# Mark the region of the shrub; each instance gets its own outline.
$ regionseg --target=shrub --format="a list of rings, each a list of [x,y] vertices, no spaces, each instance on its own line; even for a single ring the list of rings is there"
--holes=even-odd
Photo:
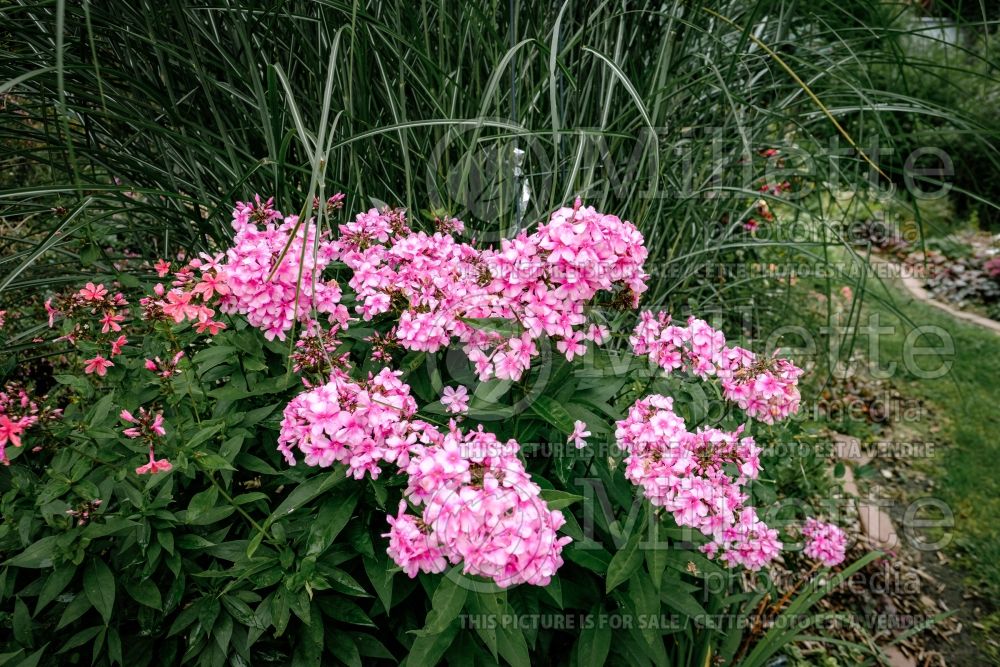
[[[13,631],[1,648],[27,664],[227,664],[385,660],[529,663],[529,652],[598,664],[605,660],[695,664],[741,652],[739,624],[712,620],[760,600],[740,593],[740,570],[758,571],[781,550],[783,521],[762,522],[775,498],[758,480],[761,441],[782,437],[772,424],[798,410],[798,369],[787,360],[755,355],[698,318],[679,326],[661,312],[627,322],[646,287],[643,238],[632,224],[580,205],[558,209],[548,222],[492,247],[458,241],[461,220],[438,219],[434,233],[413,230],[402,209],[367,210],[329,235],[322,223],[336,216],[342,200],[332,197],[317,215],[284,216],[259,198],[234,210],[235,235],[226,253],[161,260],[144,272],[170,281],[131,289],[94,282],[45,302],[60,357],[51,396],[3,401],[7,466],[2,473],[0,598]],[[835,528],[817,526],[808,550],[834,566],[844,545]],[[748,655],[758,665],[796,634],[783,631]]]

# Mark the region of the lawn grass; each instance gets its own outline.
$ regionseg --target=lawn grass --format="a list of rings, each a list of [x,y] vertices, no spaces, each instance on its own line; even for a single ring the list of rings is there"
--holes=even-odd
[[[870,313],[879,313],[881,326],[892,327],[892,333],[880,336],[878,350],[883,364],[892,361],[897,364],[892,380],[905,396],[923,399],[930,408],[933,424],[919,423],[929,439],[939,444],[928,467],[936,482],[937,495],[950,506],[955,516],[954,538],[946,549],[957,557],[969,587],[985,598],[996,600],[1000,595],[1000,533],[997,529],[1000,508],[1000,335],[977,325],[956,320],[940,310],[912,298],[897,286],[871,281],[866,307]],[[907,335],[914,327],[938,327],[949,335],[954,345],[954,353],[943,355],[939,361],[951,361],[950,373],[934,380],[922,377],[904,362]],[[893,303],[911,322],[906,323],[886,304],[869,297],[881,297]],[[938,346],[937,336],[929,335],[916,343],[926,346]],[[930,366],[932,358],[916,359],[924,369]],[[936,432],[929,431],[932,424],[941,428]]]

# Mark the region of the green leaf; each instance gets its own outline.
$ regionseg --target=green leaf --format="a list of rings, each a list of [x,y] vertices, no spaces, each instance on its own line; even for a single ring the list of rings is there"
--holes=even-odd
[[[679,612],[689,618],[699,618],[704,620],[708,620],[708,614],[698,601],[690,593],[675,589],[671,589],[665,584],[661,597],[663,604]]]
[[[646,560],[646,566],[653,584],[657,591],[660,590],[663,574],[668,562],[668,555],[670,548],[666,540],[660,539],[660,524],[658,521],[652,524],[654,533],[651,548],[647,549],[645,554]]]
[[[423,667],[431,665],[437,665],[454,640],[460,629],[458,624],[453,624],[446,627],[444,631],[436,634],[417,636],[411,647],[405,661],[406,667]]]
[[[223,457],[213,452],[199,452],[195,454],[194,459],[202,469],[207,471],[222,470],[236,471],[237,469],[227,460]]]
[[[365,612],[355,603],[347,599],[340,597],[325,597],[318,603],[324,615],[338,622],[349,624],[369,627],[373,628],[377,627]]]
[[[192,362],[198,366],[200,374],[223,362],[235,362],[237,358],[236,352],[236,348],[228,345],[213,344],[201,350],[192,358]]]
[[[61,616],[56,628],[56,631],[68,625],[78,619],[91,608],[92,605],[86,594],[78,594],[69,603]]]
[[[387,612],[392,607],[393,579],[394,573],[390,568],[384,549],[376,552],[375,557],[363,557],[364,568],[381,603]]]
[[[104,628],[101,626],[94,626],[80,631],[74,634],[56,653],[61,654],[78,647],[92,640]]]
[[[154,609],[162,610],[162,598],[158,588],[153,582],[147,579],[139,582],[124,581],[124,587],[127,593],[135,600],[141,604]]]
[[[516,625],[501,624],[498,630],[498,649],[501,656],[513,667],[532,667],[526,641],[522,629]]]
[[[185,444],[189,449],[193,449],[205,442],[219,432],[225,425],[224,423],[216,423],[210,426],[203,427]]]
[[[73,578],[76,572],[76,568],[71,564],[64,564],[53,571],[47,578],[37,601],[34,615],[36,615],[58,596],[66,587]]]
[[[5,565],[34,569],[52,567],[53,552],[56,546],[57,536],[46,536],[34,542],[18,555],[4,562]]]
[[[47,643],[46,645],[36,651],[15,665],[14,667],[35,667],[38,665],[43,654],[48,645]]]
[[[323,502],[316,518],[312,523],[308,540],[307,556],[316,556],[321,554],[329,548],[350,519],[357,504],[358,496],[355,492],[348,495],[330,498]]]
[[[432,597],[431,608],[426,619],[424,628],[417,633],[421,635],[439,634],[450,626],[462,611],[469,591],[462,583],[461,574],[454,568],[450,573],[442,578]]]
[[[541,496],[550,510],[560,510],[576,502],[584,500],[583,496],[555,489],[542,489]]]
[[[553,399],[545,395],[538,395],[528,402],[528,407],[537,415],[553,426],[557,428],[568,436],[574,429],[574,421],[564,407]]]
[[[82,265],[88,267],[94,264],[100,258],[100,250],[95,244],[89,244],[80,251],[79,258]]]
[[[121,638],[116,627],[110,627],[107,634],[108,656],[109,660],[114,664],[123,665],[123,659],[121,642]]]
[[[605,549],[592,540],[588,542],[580,540],[576,540],[568,545],[564,551],[566,558],[591,571],[603,575],[607,573],[612,557]]]
[[[498,333],[502,335],[506,338],[519,337],[524,328],[515,320],[503,318],[478,318],[460,317],[459,319],[473,328],[488,333]]]
[[[186,515],[186,519],[188,523],[195,521],[200,517],[215,508],[218,498],[218,489],[214,486],[211,487],[194,495],[189,503]]]
[[[101,560],[97,558],[92,558],[85,569],[83,578],[84,590],[88,600],[101,615],[106,626],[110,621],[115,599],[115,582],[114,577],[107,565]]]
[[[114,391],[109,391],[93,406],[91,418],[89,419],[90,427],[100,426],[107,417],[114,400]]]
[[[14,604],[14,610],[12,622],[12,626],[14,636],[18,643],[29,648],[33,645],[31,616],[27,606],[21,598],[17,597]]]
[[[332,629],[327,636],[331,651],[342,662],[350,667],[362,667],[363,664],[358,648],[350,634],[338,629]]]
[[[341,467],[335,471],[315,476],[300,484],[294,489],[268,518],[266,524],[268,526],[289,516],[298,509],[318,496],[335,487],[345,480],[345,468]]]
[[[586,626],[582,631],[576,645],[577,664],[581,667],[600,667],[604,665],[610,650],[612,634],[610,623],[601,622],[601,617],[604,613],[602,606],[598,603],[590,610],[590,617],[594,622]]]
[[[643,561],[643,551],[638,548],[643,533],[637,526],[627,543],[613,557],[608,567],[606,581],[606,592],[609,593],[616,587],[627,580]]]

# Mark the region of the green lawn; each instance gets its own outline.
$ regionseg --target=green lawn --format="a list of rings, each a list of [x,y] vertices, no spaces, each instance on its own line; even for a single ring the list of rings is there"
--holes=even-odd
[[[882,317],[879,325],[893,327],[893,332],[878,339],[882,362],[896,361],[897,368],[892,380],[904,395],[924,399],[931,408],[931,419],[917,425],[929,439],[941,443],[927,467],[937,481],[936,494],[950,506],[955,514],[954,540],[947,550],[952,555],[957,555],[968,584],[987,600],[1000,598],[1000,451],[1000,335],[976,325],[956,320],[938,309],[914,300],[900,288],[879,285],[872,282],[870,295],[890,299],[912,322],[904,324],[888,306],[866,297],[866,308]],[[939,327],[950,335],[954,345],[954,353],[945,357],[953,363],[950,374],[936,379],[924,378],[903,363],[906,337],[914,325],[921,327]],[[917,343],[926,346],[938,346],[939,338],[928,336]],[[915,360],[925,368],[941,361],[925,357]],[[931,426],[940,427],[938,432],[931,431]]]

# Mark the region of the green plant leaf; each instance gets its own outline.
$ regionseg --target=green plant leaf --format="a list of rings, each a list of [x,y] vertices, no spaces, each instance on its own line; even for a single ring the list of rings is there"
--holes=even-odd
[[[307,556],[316,556],[321,554],[329,548],[350,519],[357,504],[358,498],[357,493],[350,493],[345,496],[329,498],[323,502],[315,520],[312,524],[308,539]]]
[[[450,573],[442,578],[431,599],[431,608],[426,618],[424,627],[416,634],[420,636],[427,635],[433,635],[441,633],[452,624],[461,612],[467,599],[468,591],[458,570],[453,569]]]
[[[644,553],[639,548],[639,544],[642,538],[642,531],[637,528],[632,534],[626,544],[612,558],[607,570],[606,585],[606,592],[610,593],[614,588],[628,580],[631,575],[643,563]]]
[[[92,558],[84,571],[83,579],[84,591],[88,599],[93,606],[101,615],[106,626],[110,621],[115,599],[115,579],[109,567],[100,559]]]
[[[574,425],[574,421],[565,408],[553,399],[543,394],[540,394],[532,399],[528,404],[530,410],[550,424],[554,426],[567,435],[573,431]]]
[[[159,590],[153,582],[147,579],[142,581],[135,582],[126,580],[123,585],[127,593],[135,600],[141,604],[154,609],[162,610],[162,598]]]
[[[610,623],[601,622],[600,618],[605,612],[599,603],[590,609],[590,618],[593,622],[583,628],[577,641],[576,648],[577,664],[581,667],[600,667],[604,665],[609,655],[612,638],[612,631]]]
[[[55,548],[58,538],[55,536],[47,536],[39,539],[30,544],[26,549],[16,556],[5,561],[3,565],[7,565],[25,568],[42,568],[51,567]]]

